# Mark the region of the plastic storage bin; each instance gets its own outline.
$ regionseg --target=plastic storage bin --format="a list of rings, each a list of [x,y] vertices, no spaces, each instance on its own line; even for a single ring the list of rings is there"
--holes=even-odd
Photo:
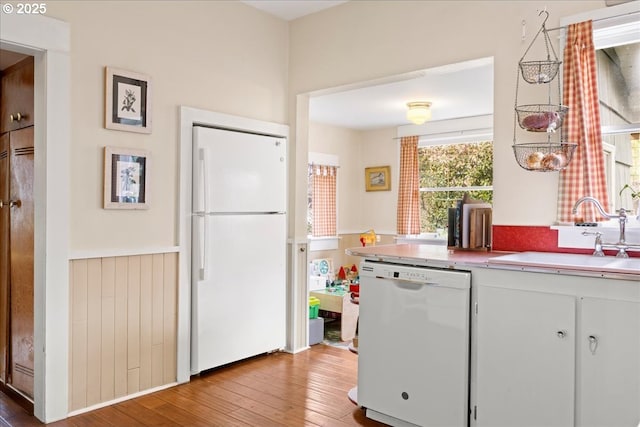
[[[315,319],[318,317],[319,311],[320,301],[318,298],[314,297],[309,297],[309,318],[311,319]]]
[[[309,320],[309,335],[308,337],[309,341],[309,345],[318,344],[322,342],[324,338],[324,319],[320,317],[312,319]]]

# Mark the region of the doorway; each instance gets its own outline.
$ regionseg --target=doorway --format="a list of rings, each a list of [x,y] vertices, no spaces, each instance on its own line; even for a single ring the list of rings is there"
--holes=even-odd
[[[34,415],[44,423],[66,418],[68,411],[69,355],[69,252],[69,192],[70,111],[71,80],[70,75],[70,26],[65,22],[44,16],[31,16],[26,21],[16,14],[3,14],[0,30],[0,48],[34,57],[34,116],[36,120],[34,127],[34,145],[36,153],[34,160],[34,262],[34,386],[33,391]]]

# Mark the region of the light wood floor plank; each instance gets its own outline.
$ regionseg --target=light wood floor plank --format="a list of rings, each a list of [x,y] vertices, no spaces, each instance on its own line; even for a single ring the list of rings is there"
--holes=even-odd
[[[319,344],[306,351],[294,355],[285,353],[263,355],[193,376],[190,382],[73,417],[49,425],[55,427],[110,427],[114,426],[141,427],[147,426],[244,427],[249,426],[308,427],[329,426],[333,427],[380,426],[384,424],[367,419],[361,410],[348,400],[347,393],[357,380],[357,356],[345,349]],[[0,392],[0,420],[12,427],[30,427],[43,425]],[[6,427],[0,421],[0,427]]]

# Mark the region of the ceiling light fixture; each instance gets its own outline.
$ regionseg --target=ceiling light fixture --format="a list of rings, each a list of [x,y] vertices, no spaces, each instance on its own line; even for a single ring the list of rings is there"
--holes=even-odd
[[[431,112],[430,108],[432,104],[431,102],[410,102],[406,104],[409,109],[408,109],[406,118],[417,125],[420,125],[431,119]]]

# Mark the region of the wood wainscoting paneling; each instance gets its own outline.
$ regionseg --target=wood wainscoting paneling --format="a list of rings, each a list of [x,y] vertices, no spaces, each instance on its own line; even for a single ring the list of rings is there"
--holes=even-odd
[[[71,311],[69,401],[69,411],[75,411],[160,386],[176,382],[178,253],[162,253],[158,254],[81,259],[70,260]]]

